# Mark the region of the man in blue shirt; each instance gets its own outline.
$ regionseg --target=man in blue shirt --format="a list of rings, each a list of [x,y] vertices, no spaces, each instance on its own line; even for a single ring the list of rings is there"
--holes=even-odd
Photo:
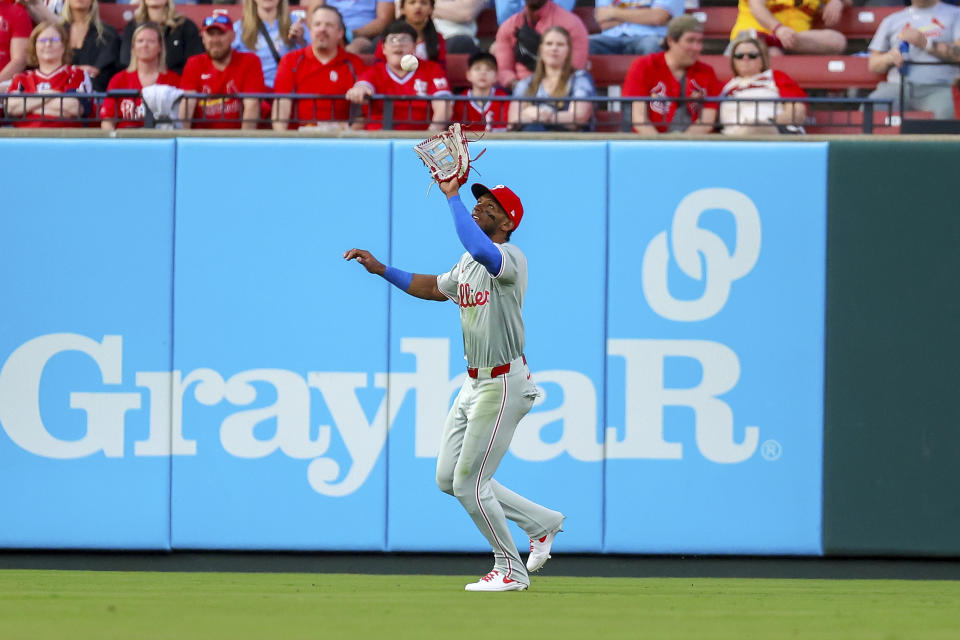
[[[612,54],[643,55],[660,51],[667,29],[667,24],[671,19],[684,13],[684,0],[596,0],[595,18],[603,33],[590,36],[589,50],[590,54]]]
[[[357,54],[370,53],[374,51],[377,39],[381,34],[385,27],[395,19],[395,5],[393,0],[321,0],[320,4],[327,4],[338,9],[343,17],[346,28],[345,36],[348,43],[346,51]]]

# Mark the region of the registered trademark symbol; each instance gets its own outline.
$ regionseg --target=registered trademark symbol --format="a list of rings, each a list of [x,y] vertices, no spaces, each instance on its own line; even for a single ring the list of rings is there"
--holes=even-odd
[[[765,460],[774,461],[780,458],[782,454],[782,446],[775,440],[766,440],[761,446],[761,454]]]

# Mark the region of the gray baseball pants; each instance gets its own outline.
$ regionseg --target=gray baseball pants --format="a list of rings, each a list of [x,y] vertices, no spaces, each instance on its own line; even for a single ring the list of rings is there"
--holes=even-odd
[[[494,568],[507,578],[529,585],[525,564],[521,561],[506,520],[511,519],[531,538],[537,538],[557,530],[562,524],[564,516],[560,513],[537,504],[504,487],[491,477],[508,450],[519,420],[530,410],[537,395],[537,390],[522,359],[512,361],[509,373],[491,377],[491,368],[477,370],[477,378],[467,377],[447,417],[442,434],[437,466],[437,484],[441,490],[457,498],[469,514],[477,527],[491,545],[495,558]]]

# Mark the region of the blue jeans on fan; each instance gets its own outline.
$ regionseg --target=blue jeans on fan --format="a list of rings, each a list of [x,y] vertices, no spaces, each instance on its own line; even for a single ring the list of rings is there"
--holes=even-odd
[[[663,38],[658,36],[651,35],[633,36],[615,36],[605,35],[601,33],[589,36],[589,53],[605,55],[643,55],[660,51]]]

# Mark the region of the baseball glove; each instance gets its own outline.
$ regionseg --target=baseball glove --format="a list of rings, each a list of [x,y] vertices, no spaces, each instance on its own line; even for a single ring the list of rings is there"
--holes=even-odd
[[[471,166],[468,148],[468,140],[462,131],[460,123],[454,123],[448,129],[433,136],[416,145],[414,150],[429,170],[432,178],[438,183],[446,181],[456,177],[461,185],[467,181]]]

